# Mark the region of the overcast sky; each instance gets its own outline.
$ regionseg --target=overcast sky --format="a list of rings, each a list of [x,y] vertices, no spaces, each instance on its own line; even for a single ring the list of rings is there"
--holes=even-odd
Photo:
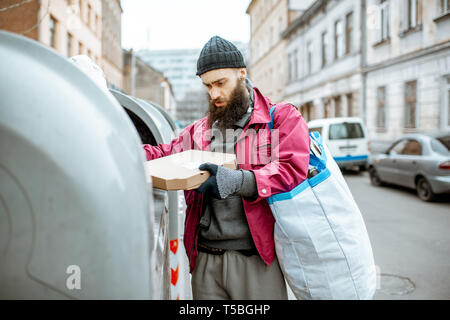
[[[145,48],[153,50],[172,49],[201,48],[213,35],[218,35],[231,41],[249,42],[250,36],[250,18],[245,12],[251,0],[122,0],[123,15],[122,20],[122,46],[128,49],[133,48],[137,50]]]

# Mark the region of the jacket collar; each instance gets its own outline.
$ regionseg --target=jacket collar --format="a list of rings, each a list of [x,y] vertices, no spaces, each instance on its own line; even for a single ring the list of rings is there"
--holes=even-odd
[[[254,102],[254,109],[248,125],[260,123],[262,124],[267,123],[269,123],[271,119],[269,110],[269,106],[272,104],[269,98],[266,97],[261,94],[258,88],[254,87],[253,86]]]
[[[271,120],[269,109],[272,104],[269,98],[262,95],[258,88],[253,87],[253,108],[250,120],[247,124],[247,128],[248,127],[253,124],[265,124],[270,122]],[[206,140],[209,144],[211,138],[211,134],[210,130],[207,130],[207,117],[205,117],[200,120],[199,126],[200,125],[202,129],[201,131],[207,133],[203,136],[204,144],[202,144],[202,149],[206,148]]]

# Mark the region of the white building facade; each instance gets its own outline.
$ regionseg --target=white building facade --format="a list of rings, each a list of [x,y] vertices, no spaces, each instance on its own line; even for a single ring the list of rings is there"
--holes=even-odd
[[[391,141],[405,134],[415,132],[449,131],[450,125],[450,0],[317,0],[283,32],[283,36],[288,40],[286,52],[287,70],[287,84],[284,94],[284,99],[298,106],[306,120],[339,116],[358,116],[364,120],[371,140]]]
[[[362,35],[361,28],[363,13],[363,1],[357,0],[340,1],[336,0],[320,0],[315,2],[283,32],[283,37],[288,40],[286,51],[287,69],[287,83],[283,99],[290,102],[298,107],[306,121],[314,119],[341,116],[364,116],[361,101],[362,78],[361,74],[362,60]]]
[[[367,78],[367,126],[372,137],[378,140],[392,140],[411,132],[425,132],[450,129],[450,3],[446,0],[399,0],[393,1],[367,0],[367,66],[365,70]]]
[[[250,44],[251,56],[249,76],[255,86],[266,96],[270,98],[272,102],[281,102],[286,83],[286,39],[283,39],[282,33],[314,0],[251,0],[246,12],[250,17],[250,27],[251,35]]]

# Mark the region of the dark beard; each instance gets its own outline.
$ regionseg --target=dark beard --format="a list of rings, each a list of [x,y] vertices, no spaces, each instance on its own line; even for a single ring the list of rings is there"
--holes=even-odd
[[[218,119],[218,126],[220,130],[231,129],[234,123],[241,119],[243,115],[247,112],[249,105],[249,99],[248,92],[243,82],[238,81],[237,85],[232,92],[230,100],[226,106],[222,107],[216,107],[215,104],[218,100],[211,100],[207,93],[207,97],[209,102],[209,108],[206,114],[208,117],[208,127],[211,128],[213,123]]]

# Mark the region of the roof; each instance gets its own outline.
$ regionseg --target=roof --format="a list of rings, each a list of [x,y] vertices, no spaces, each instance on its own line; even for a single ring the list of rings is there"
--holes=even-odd
[[[246,10],[246,14],[249,14],[249,10],[252,5],[255,1],[256,0],[251,0]]]
[[[321,9],[327,4],[328,0],[317,0],[301,15],[290,24],[286,30],[282,32],[282,38],[286,38],[290,36],[294,31],[305,24]]]

